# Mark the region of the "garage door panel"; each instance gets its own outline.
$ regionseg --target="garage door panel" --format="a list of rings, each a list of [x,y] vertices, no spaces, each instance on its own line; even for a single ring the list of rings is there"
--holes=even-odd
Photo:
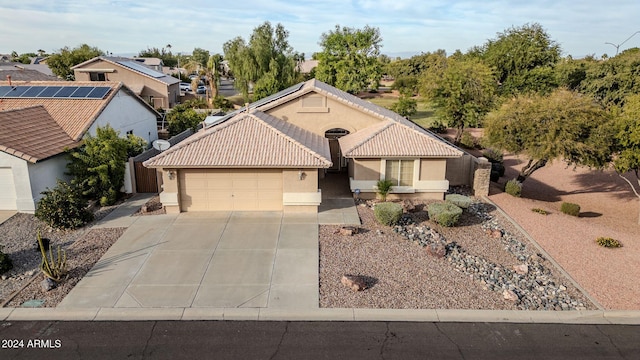
[[[282,174],[281,170],[256,171],[251,169],[241,169],[231,170],[219,169],[197,170],[180,170],[180,203],[183,211],[215,211],[220,210],[227,211],[231,210],[242,211],[269,210],[282,210]]]

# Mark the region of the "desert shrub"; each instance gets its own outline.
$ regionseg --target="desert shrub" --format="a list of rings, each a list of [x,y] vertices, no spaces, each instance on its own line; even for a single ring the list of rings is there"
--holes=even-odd
[[[501,177],[499,172],[492,170],[490,173],[490,181],[494,182],[498,182],[500,178]]]
[[[417,102],[416,100],[404,95],[401,95],[398,101],[393,104],[389,109],[404,117],[408,117],[417,114]]]
[[[445,203],[435,203],[429,204],[428,209],[428,214],[430,219],[439,224],[443,226],[450,227],[455,225],[458,221],[463,211],[461,208],[451,203]]]
[[[500,177],[504,176],[505,172],[505,166],[501,163],[491,163],[491,171],[497,173],[498,177]]]
[[[429,130],[435,133],[440,134],[444,134],[447,132],[447,128],[442,121],[438,120],[434,120],[429,127]]]
[[[476,148],[478,144],[477,141],[470,132],[467,131],[463,131],[463,132],[460,139],[460,145],[461,145],[466,148],[471,149]]]
[[[393,182],[389,180],[380,180],[376,183],[377,191],[377,192],[381,197],[383,201],[386,201],[387,194],[390,192],[393,185]]]
[[[491,148],[487,148],[482,152],[483,157],[487,158],[489,162],[494,163],[498,163],[502,164],[503,162],[503,155],[501,151],[496,149]]]
[[[48,189],[42,192],[43,196],[38,202],[35,212],[35,216],[42,221],[55,228],[68,228],[73,229],[84,225],[93,219],[93,215],[87,208],[88,202],[77,188],[62,181],[58,181],[57,185],[52,189]]]
[[[580,212],[580,206],[577,204],[573,203],[563,202],[560,209],[562,213],[573,216],[579,216]]]
[[[510,179],[505,185],[505,192],[515,197],[520,197],[521,195],[522,188],[522,184],[515,179]]]
[[[467,209],[471,204],[472,203],[472,199],[470,197],[458,194],[449,194],[445,196],[446,203],[447,202],[451,203],[463,209]]]
[[[538,208],[535,208],[531,209],[531,211],[536,213],[544,215],[548,215],[550,213],[546,211],[546,210]]]
[[[598,237],[596,240],[597,244],[603,247],[611,248],[615,248],[622,247],[622,245],[618,240],[608,237]]]
[[[396,203],[389,202],[377,203],[374,209],[374,214],[376,218],[381,224],[389,226],[393,225],[399,221],[403,213],[403,209],[401,205]]]
[[[8,271],[13,268],[13,265],[12,261],[8,255],[1,251],[1,247],[0,249],[0,274],[2,274]]]
[[[233,109],[233,104],[231,101],[224,97],[220,96],[216,96],[216,97],[212,99],[212,104],[214,107],[222,110],[225,111]]]

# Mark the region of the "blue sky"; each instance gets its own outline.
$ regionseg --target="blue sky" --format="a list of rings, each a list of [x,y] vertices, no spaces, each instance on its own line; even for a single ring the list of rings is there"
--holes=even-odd
[[[158,0],[151,1],[99,0],[0,0],[0,53],[45,51],[54,52],[65,46],[74,47],[84,43],[115,54],[134,54],[148,47],[162,47],[171,43],[173,52],[189,53],[196,47],[222,53],[223,43],[237,36],[247,39],[255,27],[266,21],[283,24],[289,32],[289,41],[296,51],[305,53],[307,58],[320,49],[318,42],[322,33],[333,29],[337,25],[360,28],[366,25],[379,28],[383,39],[381,52],[394,56],[416,54],[444,48],[449,54],[458,49],[465,51],[475,45],[480,45],[508,28],[535,22],[540,23],[561,46],[564,55],[579,57],[590,54],[615,54],[617,48],[604,42],[619,44],[640,29],[640,1],[636,0],[528,0],[425,1],[417,0],[328,0],[324,1],[290,0],[192,0],[187,2]],[[640,47],[640,32],[620,47],[620,51],[630,47]]]

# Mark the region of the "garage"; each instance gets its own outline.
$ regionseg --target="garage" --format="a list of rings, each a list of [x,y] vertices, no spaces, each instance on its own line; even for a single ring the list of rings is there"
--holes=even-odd
[[[181,211],[279,211],[283,209],[283,182],[282,169],[180,169],[179,174],[179,199]]]
[[[12,169],[5,167],[0,167],[0,210],[16,210],[17,208],[16,202],[17,198],[16,193]]]

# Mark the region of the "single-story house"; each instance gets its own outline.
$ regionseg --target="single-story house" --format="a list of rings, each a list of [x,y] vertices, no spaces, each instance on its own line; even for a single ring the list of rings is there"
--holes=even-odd
[[[108,124],[122,135],[133,134],[142,138],[150,143],[158,138],[156,121],[159,114],[148,104],[121,83],[111,82],[94,83],[90,82],[48,81],[16,82],[8,83],[0,81],[0,190],[0,210],[14,210],[30,213],[34,211],[37,202],[41,197],[41,192],[56,185],[56,179],[68,179],[65,174],[67,161],[65,149],[80,146],[86,133],[95,135],[97,127],[103,127]]]
[[[387,179],[394,182],[391,197],[406,198],[431,198],[442,199],[450,184],[445,177],[448,159],[460,158],[464,153],[435,135],[390,110],[377,106],[317,80],[313,79],[294,86],[236,111],[144,163],[146,167],[156,168],[163,171],[163,189],[160,200],[169,212],[225,210],[279,210],[287,212],[316,212],[322,198],[318,184],[327,171],[348,171],[351,191],[363,198],[375,198],[377,181]]]
[[[179,86],[180,80],[148,66],[141,62],[134,59],[119,57],[99,56],[72,67],[76,81],[117,81],[122,82],[136,94],[152,105],[156,109],[160,108],[167,109],[171,108],[180,101],[180,91]]]

